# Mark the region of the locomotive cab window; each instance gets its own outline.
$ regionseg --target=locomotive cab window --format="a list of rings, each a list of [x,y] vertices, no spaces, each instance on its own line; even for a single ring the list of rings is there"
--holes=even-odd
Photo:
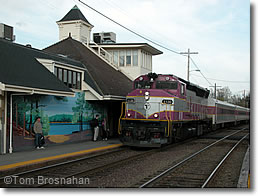
[[[135,87],[134,85],[135,89],[150,89],[151,87],[151,83],[148,81],[136,81],[135,83]]]
[[[178,82],[172,81],[157,81],[156,86],[157,89],[169,89],[176,90],[178,87]]]
[[[186,85],[182,84],[180,86],[181,95],[185,95],[185,86]]]

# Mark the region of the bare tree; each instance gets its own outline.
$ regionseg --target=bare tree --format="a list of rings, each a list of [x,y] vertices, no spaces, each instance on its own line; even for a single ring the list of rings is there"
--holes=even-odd
[[[246,107],[250,108],[250,93],[246,94],[248,95],[242,95],[238,94],[234,95],[231,96],[229,101],[230,103],[244,107]]]
[[[223,101],[229,101],[232,95],[232,93],[230,89],[228,88],[230,87],[225,86],[227,87],[224,87],[220,89],[217,90],[217,99]]]

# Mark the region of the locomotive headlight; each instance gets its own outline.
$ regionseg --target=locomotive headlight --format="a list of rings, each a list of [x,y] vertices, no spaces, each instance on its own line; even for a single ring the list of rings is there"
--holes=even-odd
[[[145,99],[147,102],[150,98],[150,96],[149,92],[145,92]]]
[[[126,115],[129,117],[131,117],[131,114],[129,113]]]
[[[154,115],[155,118],[158,118],[159,116],[156,112]]]

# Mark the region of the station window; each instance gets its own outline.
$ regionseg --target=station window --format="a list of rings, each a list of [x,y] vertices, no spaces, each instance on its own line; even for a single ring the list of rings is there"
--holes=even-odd
[[[57,76],[58,75],[57,71],[58,73],[57,67],[55,67],[54,70],[54,75]]]
[[[151,69],[152,65],[152,56],[148,53],[144,51],[142,51],[141,54],[141,67],[149,69]]]
[[[118,51],[114,51],[113,53],[114,57],[113,61],[115,65],[118,65]]]
[[[55,67],[54,70],[54,75],[60,80],[67,86],[70,88],[79,89],[81,89],[82,74],[79,72],[77,72],[73,71],[58,67]]]
[[[145,55],[143,51],[142,53],[142,66],[144,69],[145,65]]]
[[[119,54],[119,66],[125,66],[125,52],[124,51],[120,51]]]
[[[67,81],[67,70],[65,68],[63,71],[63,82],[67,85],[68,84]]]
[[[77,75],[76,72],[73,72],[73,83],[72,84],[73,88],[76,88],[76,82],[77,78],[76,80]]]
[[[81,73],[77,73],[77,82],[76,87],[77,89],[81,89]]]
[[[63,80],[63,69],[60,69],[59,67],[58,72],[58,77],[62,82]]]
[[[72,88],[72,71],[69,70],[68,73],[68,87],[71,88]]]
[[[137,50],[133,50],[133,66],[138,66],[138,51]]]
[[[127,50],[126,53],[126,66],[131,66],[131,50]]]

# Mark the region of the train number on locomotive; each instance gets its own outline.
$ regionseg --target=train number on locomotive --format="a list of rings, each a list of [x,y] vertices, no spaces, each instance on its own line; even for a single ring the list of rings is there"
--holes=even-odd
[[[164,99],[163,101],[162,99],[162,103],[165,104],[173,104],[173,100]]]

